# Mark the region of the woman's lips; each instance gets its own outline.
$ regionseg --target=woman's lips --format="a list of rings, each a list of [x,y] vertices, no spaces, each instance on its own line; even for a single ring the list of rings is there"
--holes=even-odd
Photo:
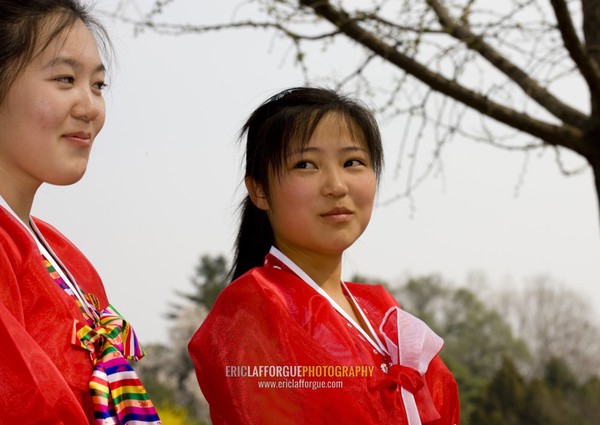
[[[63,137],[72,142],[79,145],[84,146],[91,146],[92,141],[91,138],[91,134],[86,132],[75,132],[71,133],[68,133],[63,135]]]
[[[346,208],[342,207],[338,207],[331,210],[325,213],[321,214],[321,217],[328,221],[335,222],[344,222],[348,221],[352,218],[353,212]]]

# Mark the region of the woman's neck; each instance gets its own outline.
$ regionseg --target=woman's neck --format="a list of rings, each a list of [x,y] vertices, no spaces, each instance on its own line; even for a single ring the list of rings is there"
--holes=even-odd
[[[29,219],[31,212],[35,191],[29,193],[26,191],[21,191],[12,186],[4,185],[0,182],[0,195],[17,216],[18,216],[25,225],[29,226]]]
[[[294,259],[293,261],[301,267],[325,292],[331,296],[342,294],[341,281],[341,257],[339,261],[330,262],[322,261],[319,263],[314,263],[298,264]]]
[[[342,294],[341,285],[341,271],[342,255],[326,255],[294,249],[293,247],[278,247],[279,250],[306,273],[317,285],[330,295],[337,295]]]

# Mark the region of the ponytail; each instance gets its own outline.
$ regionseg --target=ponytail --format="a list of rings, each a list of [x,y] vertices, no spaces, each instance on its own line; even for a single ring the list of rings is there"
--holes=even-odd
[[[265,211],[260,209],[254,205],[249,196],[246,196],[240,205],[241,213],[240,224],[235,246],[235,254],[233,264],[230,273],[232,281],[236,279],[252,268],[263,265],[264,259],[274,242],[273,232],[267,215]]]

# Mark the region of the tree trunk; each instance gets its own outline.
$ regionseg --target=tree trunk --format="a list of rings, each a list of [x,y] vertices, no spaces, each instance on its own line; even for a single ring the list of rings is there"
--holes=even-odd
[[[582,4],[583,20],[582,25],[587,53],[591,59],[595,61],[596,65],[600,65],[600,2],[593,0],[582,0]],[[596,117],[600,115],[600,95],[593,90],[591,90],[591,103],[592,117]],[[598,188],[598,180],[596,176],[596,184]]]
[[[594,175],[594,181],[596,193],[598,208],[598,218],[600,222],[600,157],[596,158],[591,160],[589,160],[589,162],[592,168]]]

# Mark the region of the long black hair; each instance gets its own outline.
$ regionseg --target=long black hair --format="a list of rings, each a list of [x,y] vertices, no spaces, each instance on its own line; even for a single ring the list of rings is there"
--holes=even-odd
[[[262,190],[269,201],[269,177],[279,176],[292,143],[300,143],[303,147],[307,144],[320,121],[326,114],[334,112],[342,115],[348,123],[348,128],[356,139],[363,141],[370,157],[371,162],[378,180],[383,166],[383,151],[380,133],[376,120],[368,108],[356,100],[327,89],[310,87],[299,87],[285,90],[271,97],[254,111],[241,129],[240,140],[246,137],[245,166],[245,178],[251,178]],[[255,206],[248,195],[242,202],[240,224],[235,246],[235,255],[231,273],[232,281],[252,268],[263,264],[265,256],[274,242],[273,231],[266,212]]]

